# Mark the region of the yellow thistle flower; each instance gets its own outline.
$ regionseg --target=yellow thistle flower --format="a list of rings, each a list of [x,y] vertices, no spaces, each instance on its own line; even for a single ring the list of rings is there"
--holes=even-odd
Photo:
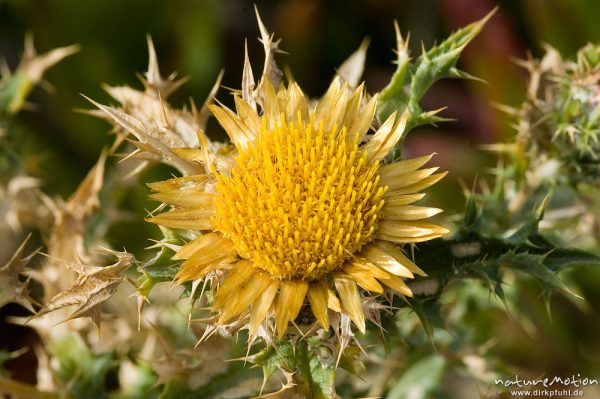
[[[425,196],[420,191],[440,180],[446,173],[435,173],[437,168],[420,169],[433,155],[382,165],[382,161],[401,138],[406,124],[406,114],[397,120],[392,114],[373,135],[367,135],[375,116],[377,99],[366,101],[363,86],[353,91],[336,78],[323,98],[312,106],[295,82],[275,90],[268,80],[264,81],[262,115],[242,98],[235,96],[236,112],[217,104],[209,108],[235,145],[230,170],[205,165],[207,174],[181,177],[151,184],[152,197],[172,206],[171,210],[148,220],[167,227],[201,231],[201,235],[182,247],[174,258],[184,260],[177,277],[178,282],[195,281],[213,276],[213,308],[219,326],[235,321],[248,321],[251,338],[256,335],[261,325],[271,326],[280,338],[307,302],[320,326],[328,331],[332,315],[347,314],[362,333],[366,330],[363,298],[384,293],[384,286],[401,295],[413,295],[403,279],[425,274],[395,244],[415,243],[439,237],[448,230],[422,220],[442,211],[438,209],[411,205]],[[177,151],[178,155],[211,164],[211,155],[205,150]]]

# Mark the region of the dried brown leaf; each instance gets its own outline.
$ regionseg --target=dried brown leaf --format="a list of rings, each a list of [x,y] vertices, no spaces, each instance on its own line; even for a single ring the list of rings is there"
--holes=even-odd
[[[121,104],[120,109],[125,113],[142,122],[148,129],[148,133],[171,148],[190,147],[198,147],[197,131],[200,127],[199,120],[191,112],[175,110],[159,95],[159,91],[154,90],[139,91],[127,86],[105,86],[104,89]],[[128,135],[129,131],[123,132]]]
[[[107,120],[113,124],[119,137],[115,142],[114,148],[119,146],[123,140],[133,135],[137,140],[132,140],[138,149],[126,155],[153,161],[163,161],[177,167],[174,163],[180,163],[167,150],[171,149],[188,148],[196,149],[204,145],[199,138],[206,129],[207,122],[211,114],[207,107],[218,91],[223,74],[221,71],[211,92],[199,111],[191,100],[191,110],[179,110],[172,107],[165,100],[169,95],[184,83],[187,79],[175,80],[175,73],[165,80],[160,74],[155,49],[150,37],[148,37],[149,59],[148,71],[141,78],[145,86],[144,90],[139,90],[126,86],[105,86],[105,90],[121,104],[115,109],[121,112],[120,121],[115,119],[115,115],[102,108],[98,112],[86,110],[84,112]],[[130,118],[129,124],[137,125],[142,132],[135,132],[123,124],[126,117]],[[210,141],[208,146],[213,147]],[[142,170],[145,164],[138,169]]]
[[[113,255],[117,257],[117,262],[111,266],[99,267],[87,266],[88,271],[78,271],[78,277],[70,288],[57,294],[37,313],[35,317],[42,316],[53,311],[67,307],[74,306],[75,310],[65,321],[83,317],[90,317],[96,326],[99,328],[101,320],[101,306],[116,293],[117,289],[121,283],[126,282],[133,284],[124,273],[135,261],[134,255],[124,252],[110,251]]]
[[[179,136],[167,127],[157,128],[143,124],[145,123],[118,109],[100,104],[89,98],[84,96],[87,99],[101,110],[117,124],[134,136],[139,141],[134,141],[134,144],[143,150],[155,155],[164,162],[176,168],[185,175],[202,174],[205,170],[199,165],[182,159],[170,150],[179,146],[172,144],[176,142],[180,143],[179,147],[185,147],[186,145]]]

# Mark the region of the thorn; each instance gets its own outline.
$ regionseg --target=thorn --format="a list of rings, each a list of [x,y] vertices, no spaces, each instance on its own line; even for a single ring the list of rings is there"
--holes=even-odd
[[[477,22],[479,24],[482,26],[486,24],[499,9],[499,6],[495,6],[484,18]]]
[[[396,37],[397,48],[395,51],[399,59],[395,62],[398,64],[409,61],[410,60],[410,56],[408,48],[409,43],[411,35],[410,32],[407,35],[406,40],[403,39],[397,20],[394,20],[394,26]]]
[[[148,67],[147,71],[145,75],[147,80],[149,84],[157,83],[161,81],[160,73],[154,44],[151,35],[147,34],[146,38],[147,42],[149,56],[148,63]]]
[[[225,70],[221,69],[213,86],[201,108],[200,112],[200,116],[201,120],[200,126],[204,131],[206,126],[206,122],[210,114],[208,108],[208,104],[212,103],[218,91],[221,86],[222,79],[224,75]]]
[[[538,222],[543,218],[544,212],[544,211],[551,196],[551,191],[549,191],[541,202],[536,209],[535,213],[534,214],[535,221]]]
[[[56,93],[56,89],[51,83],[44,79],[41,79],[38,83],[38,85],[48,92],[50,94],[54,94]]]
[[[422,40],[421,45],[421,55],[424,61],[430,61],[429,57],[426,50],[424,42]]]
[[[520,110],[514,107],[509,106],[504,104],[493,101],[492,101],[488,103],[492,108],[496,109],[510,116],[518,116],[518,114]]]
[[[551,308],[551,300],[552,292],[553,291],[544,289],[542,293],[542,295],[546,311],[548,315],[551,324],[553,322]]]
[[[483,79],[470,74],[455,67],[450,69],[450,73],[455,75],[457,77],[463,79],[470,80],[488,85],[490,84],[487,81]]]
[[[33,39],[33,34],[30,30],[25,33],[24,45],[24,49],[23,58],[31,58],[35,57],[36,53],[36,52]]]
[[[268,31],[265,26],[260,16],[257,5],[255,3],[254,6],[255,12],[261,35],[262,40],[268,39],[269,36]],[[268,45],[264,42],[263,43],[264,45]]]
[[[167,117],[167,112],[165,103],[163,99],[159,90],[156,90],[157,96],[158,94],[159,103],[161,107],[161,121],[164,127],[168,129],[171,129],[171,127]]]
[[[411,37],[411,32],[408,32],[406,39],[404,43],[404,50],[408,56],[408,48]]]

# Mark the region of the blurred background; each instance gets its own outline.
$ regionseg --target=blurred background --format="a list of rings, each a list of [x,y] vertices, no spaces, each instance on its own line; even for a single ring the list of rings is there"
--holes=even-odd
[[[500,9],[481,34],[466,50],[460,62],[462,68],[489,83],[453,80],[443,81],[429,93],[424,102],[424,109],[448,106],[443,115],[457,121],[415,133],[408,140],[409,154],[429,151],[430,147],[456,147],[456,151],[444,151],[438,161],[450,164],[454,172],[467,173],[471,168],[461,153],[478,144],[498,141],[511,132],[501,115],[490,106],[492,102],[517,105],[524,95],[526,73],[512,62],[512,58],[525,58],[528,51],[540,56],[541,43],[548,43],[570,56],[581,46],[600,37],[600,27],[596,18],[600,13],[600,4],[592,0],[468,0],[424,0],[419,2],[383,0],[346,1],[285,0],[255,2],[267,27],[282,39],[282,49],[290,52],[279,56],[279,64],[290,68],[295,78],[312,97],[323,93],[338,66],[368,37],[370,41],[364,78],[371,93],[381,89],[392,75],[395,43],[393,21],[397,19],[404,35],[410,32],[412,54],[419,55],[422,42],[426,47],[447,36],[449,32],[480,18],[497,5]],[[57,89],[51,94],[38,87],[30,99],[39,109],[21,114],[23,124],[35,139],[31,150],[39,153],[47,191],[68,195],[95,161],[102,147],[111,143],[106,122],[73,111],[92,108],[80,93],[102,102],[112,101],[101,87],[102,83],[113,85],[125,84],[141,87],[135,74],[145,71],[147,63],[146,33],[153,37],[164,76],[176,71],[181,76],[190,76],[190,81],[171,98],[175,106],[186,104],[191,96],[197,103],[203,102],[222,67],[225,71],[223,86],[239,88],[242,67],[244,39],[248,39],[250,55],[257,73],[263,61],[252,1],[185,0],[174,2],[151,0],[92,0],[83,2],[75,0],[0,0],[0,55],[14,69],[22,52],[25,32],[32,32],[39,52],[74,43],[81,45],[81,51],[50,70],[45,78]],[[226,101],[229,97],[224,89],[219,98]]]
[[[486,81],[445,80],[437,84],[423,100],[423,109],[447,108],[441,115],[455,121],[413,131],[406,140],[406,156],[414,156],[435,151],[439,153],[435,163],[453,174],[438,187],[437,201],[444,197],[444,207],[451,213],[461,211],[464,204],[459,179],[471,186],[473,178],[496,161],[476,150],[480,144],[502,141],[514,135],[504,115],[493,107],[494,103],[518,106],[524,97],[528,75],[513,60],[541,56],[543,42],[554,46],[565,56],[572,56],[583,44],[600,41],[600,2],[593,0],[429,0],[413,1],[391,0],[303,0],[255,1],[267,28],[282,40],[281,48],[290,54],[280,54],[277,60],[280,67],[289,68],[303,89],[312,97],[321,96],[339,66],[367,36],[370,40],[364,77],[370,93],[384,88],[394,70],[394,20],[398,21],[403,35],[411,34],[410,49],[416,57],[424,42],[426,49],[458,28],[478,19],[497,6],[498,11],[461,57],[459,68]],[[77,111],[92,108],[80,93],[106,104],[114,103],[101,84],[142,86],[136,75],[147,69],[146,34],[153,36],[163,77],[175,71],[191,79],[169,99],[175,107],[203,102],[221,69],[225,70],[223,87],[239,88],[243,62],[244,39],[248,39],[250,59],[258,76],[263,57],[252,1],[243,0],[86,0],[0,0],[0,59],[5,59],[12,71],[20,61],[25,33],[32,32],[39,53],[78,42],[82,50],[49,70],[45,78],[55,89],[36,88],[29,99],[34,108],[17,115],[27,153],[34,158],[29,173],[43,180],[43,190],[51,196],[67,197],[77,187],[104,147],[113,143],[109,123]],[[600,283],[597,272],[581,268],[566,276],[589,303],[576,305],[562,297],[553,301],[554,320],[550,323],[535,283],[520,280],[519,302],[537,333],[505,314],[504,309],[487,304],[490,299],[474,292],[468,319],[480,336],[475,339],[486,343],[491,335],[498,334],[497,355],[513,370],[524,368],[532,374],[576,372],[600,378],[600,316]],[[155,206],[144,198],[148,190],[137,189],[119,199],[132,213],[106,237],[115,248],[126,248],[137,255],[157,231],[142,222],[146,210]],[[24,343],[7,339],[8,324],[0,324],[0,347],[16,350]],[[138,184],[169,176],[170,170],[153,168]],[[19,311],[15,304],[2,309],[0,319]],[[230,99],[225,88],[217,97],[227,104]],[[208,136],[220,138],[215,125]],[[32,376],[13,376],[26,381]]]

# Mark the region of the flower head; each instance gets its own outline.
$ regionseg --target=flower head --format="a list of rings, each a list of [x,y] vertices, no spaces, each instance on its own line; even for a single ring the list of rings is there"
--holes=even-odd
[[[411,205],[424,196],[420,191],[441,179],[446,173],[435,174],[436,168],[420,169],[432,155],[383,165],[382,161],[402,137],[407,118],[391,115],[373,135],[368,135],[376,111],[376,97],[366,101],[363,86],[353,91],[336,78],[323,98],[311,106],[297,84],[283,85],[276,91],[268,81],[264,82],[263,110],[260,114],[247,101],[235,96],[236,112],[220,105],[210,105],[211,111],[229,135],[236,149],[231,152],[232,167],[218,170],[211,164],[211,154],[204,153],[207,174],[177,178],[151,185],[155,198],[173,206],[172,210],[153,217],[150,221],[169,227],[196,230],[203,233],[177,251],[176,258],[184,260],[178,275],[179,282],[213,278],[213,310],[218,314],[217,323],[223,325],[234,320],[248,320],[251,337],[256,334],[262,324],[267,332],[273,327],[278,336],[283,336],[304,306],[309,306],[318,323],[328,331],[331,317],[346,313],[361,332],[365,330],[364,298],[384,293],[386,287],[396,293],[411,296],[411,291],[402,279],[425,273],[411,261],[396,244],[413,243],[439,237],[447,231],[442,227],[423,221],[441,210]]]

